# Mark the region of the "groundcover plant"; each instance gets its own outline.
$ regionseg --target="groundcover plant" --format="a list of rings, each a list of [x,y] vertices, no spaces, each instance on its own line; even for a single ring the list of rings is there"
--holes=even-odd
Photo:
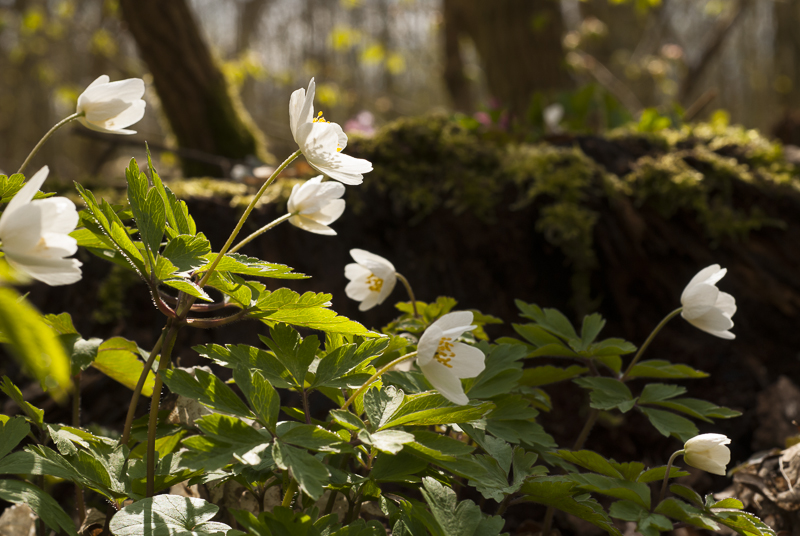
[[[674,465],[677,460],[715,474],[725,474],[730,456],[725,435],[700,432],[694,421],[713,431],[713,420],[737,417],[738,412],[686,395],[687,388],[669,382],[708,376],[684,364],[642,357],[662,327],[679,314],[708,335],[731,339],[736,300],[715,286],[726,272],[716,265],[702,269],[640,348],[622,339],[599,337],[606,321],[590,313],[576,327],[559,311],[517,301],[523,323],[513,325],[519,337],[490,341],[483,327],[498,320],[474,310],[459,309],[451,297],[425,302],[415,299],[410,279],[397,273],[391,260],[357,248],[351,251],[355,263],[341,267],[349,281],[346,293],[365,310],[385,302],[400,279],[411,300],[395,305],[402,315],[380,331],[372,330],[331,310],[331,294],[292,291],[290,281],[306,277],[289,267],[236,253],[240,247],[287,220],[301,231],[335,235],[335,220],[344,212],[343,189],[360,185],[372,164],[343,154],[348,139],[339,126],[313,113],[314,81],[290,97],[291,132],[300,147],[266,180],[219,251],[215,252],[186,207],[161,180],[149,157],[144,170],[133,159],[126,170],[128,206],[114,206],[77,184],[84,207],[77,213],[69,200],[37,192],[45,183],[46,169],[26,181],[22,173],[0,177],[4,209],[0,222],[4,258],[0,263],[0,337],[24,368],[56,399],[80,410],[79,373],[91,365],[133,390],[122,433],[104,435],[65,423],[53,423],[5,376],[0,387],[19,407],[19,416],[0,416],[0,499],[30,506],[39,518],[38,533],[140,535],[386,535],[501,535],[508,506],[536,502],[543,534],[550,534],[557,509],[617,535],[632,522],[640,534],[652,536],[680,525],[758,535],[775,533],[733,498],[717,500],[670,480],[689,474]],[[120,336],[105,341],[76,331],[68,314],[40,315],[15,288],[34,279],[49,285],[80,284],[80,262],[70,258],[78,246],[137,274],[145,284],[164,326],[154,347],[146,350]],[[586,448],[600,413],[640,412],[667,441],[678,438],[685,445],[655,468],[635,460],[615,461]],[[141,80],[111,82],[102,75],[79,97],[75,113],[51,129],[32,154],[57,127],[75,120],[90,128],[121,134],[144,114]],[[177,334],[183,329],[207,329],[241,320],[259,327],[262,345],[210,344],[193,348],[208,362],[228,370],[227,382],[203,367],[184,369],[173,363]],[[302,155],[322,175],[294,188],[285,215],[244,238],[238,234],[260,198],[292,161]],[[536,418],[542,412],[558,412],[547,393],[561,382],[573,382],[588,392],[589,408],[565,418],[586,420],[573,444],[558,445]],[[210,501],[169,493],[181,484],[217,486],[234,481],[250,494],[249,508],[221,507]],[[186,403],[203,407],[194,419],[173,425],[158,415],[164,386]],[[60,505],[42,489],[46,476],[75,484],[75,504]],[[326,397],[335,407],[323,421],[312,418],[308,399]],[[280,407],[281,389],[299,394],[300,407]],[[150,415],[135,415],[140,396],[151,397]],[[287,287],[269,291],[262,278],[286,280]],[[564,366],[537,363],[542,357],[557,357]],[[87,519],[88,504],[105,514]]]

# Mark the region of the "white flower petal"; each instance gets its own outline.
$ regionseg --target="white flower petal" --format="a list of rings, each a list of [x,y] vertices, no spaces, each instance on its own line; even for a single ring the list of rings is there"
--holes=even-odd
[[[472,378],[478,376],[485,368],[485,354],[479,349],[464,343],[458,342],[453,343],[453,352],[457,355],[448,363],[453,367],[449,370],[458,378]]]
[[[321,224],[327,225],[337,220],[344,212],[346,204],[344,200],[339,199],[335,199],[331,201],[317,212],[308,216]]]
[[[681,316],[696,327],[718,337],[726,339],[732,339],[736,336],[728,330],[734,326],[731,318],[736,311],[735,299],[729,294],[722,292],[715,285],[728,271],[715,264],[707,267],[694,276],[684,290],[681,296],[682,309]]]
[[[299,228],[312,233],[324,235],[337,235],[336,231],[326,225],[319,223],[313,219],[299,215],[290,217],[289,222]]]
[[[422,365],[418,364],[426,378],[437,391],[443,396],[455,404],[463,405],[468,404],[469,399],[464,392],[461,382],[458,378],[449,372],[447,368],[436,361],[432,361],[426,365]]]
[[[702,315],[715,306],[719,295],[719,290],[715,286],[702,283],[695,286],[687,292],[685,292],[685,300],[682,301],[683,308],[682,315],[688,319],[694,318]]]
[[[431,361],[436,353],[441,339],[443,335],[441,329],[434,323],[424,331],[418,342],[417,349],[417,363],[421,366],[428,365]]]
[[[49,166],[44,166],[36,173],[28,181],[17,193],[8,204],[0,219],[0,235],[6,221],[12,218],[13,213],[21,207],[28,205],[40,189],[47,177],[49,172]]]
[[[41,259],[31,259],[31,262],[22,262],[7,256],[8,262],[15,268],[27,274],[33,278],[52,286],[58,286],[71,284],[80,280],[82,276],[82,272],[80,268],[82,263],[76,259],[68,258],[52,259],[45,263],[32,261],[41,261]],[[28,259],[21,259],[24,261]]]
[[[370,294],[360,303],[359,307],[359,311],[365,311],[370,309],[379,304],[378,298],[378,294],[374,292],[370,292]]]
[[[730,451],[726,445],[732,441],[725,436],[720,434],[702,434],[689,439],[684,446],[684,461],[689,465],[711,473],[724,476],[726,473],[726,467],[731,458]]]
[[[357,301],[363,301],[374,292],[369,289],[369,285],[365,282],[366,276],[362,277],[364,278],[355,279],[350,282],[345,288],[346,295],[350,298]]]
[[[146,105],[142,98],[145,91],[145,85],[143,80],[136,78],[110,82],[108,77],[104,75],[94,81],[78,98],[76,112],[80,114],[79,122],[88,128],[102,132],[118,134],[132,134],[136,131],[126,130],[128,126],[137,122],[143,117]]]
[[[394,272],[396,271],[392,263],[385,258],[361,249],[351,249],[350,252],[351,256],[358,264],[369,267],[372,266],[380,266],[384,270],[388,270]]]
[[[359,264],[355,263],[351,263],[345,266],[345,277],[351,281],[356,280],[360,280],[365,279],[372,272]]]

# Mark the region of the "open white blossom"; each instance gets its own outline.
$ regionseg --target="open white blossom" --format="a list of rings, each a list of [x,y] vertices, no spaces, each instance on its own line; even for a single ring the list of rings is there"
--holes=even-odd
[[[345,266],[345,275],[350,281],[345,289],[348,297],[362,303],[358,306],[360,311],[365,311],[381,303],[390,295],[396,284],[397,280],[396,271],[391,262],[384,258],[361,249],[353,249],[349,252],[356,262]]]
[[[732,441],[723,434],[708,433],[696,436],[685,442],[683,458],[686,463],[691,466],[710,473],[724,476],[726,473],[726,466],[730,462],[731,456],[730,451],[726,445]]]
[[[318,171],[345,184],[354,185],[363,183],[363,174],[373,170],[370,161],[341,154],[349,139],[338,124],[329,122],[322,117],[322,112],[314,116],[313,100],[315,92],[315,83],[312,77],[307,91],[301,88],[292,93],[289,106],[291,132],[301,151],[310,165]]]
[[[455,340],[462,334],[475,328],[471,323],[473,319],[473,312],[462,311],[445,314],[425,330],[418,344],[417,364],[429,382],[447,399],[457,404],[463,405],[468,403],[469,399],[464,392],[460,379],[475,377],[485,369],[485,355],[480,349]]]
[[[722,269],[716,264],[705,268],[695,275],[684,290],[681,296],[682,309],[681,316],[696,327],[718,337],[726,339],[734,339],[735,335],[728,331],[734,324],[731,318],[737,310],[734,297],[729,294],[719,291],[715,284],[726,274],[726,269]]]
[[[78,99],[77,105],[78,121],[88,128],[96,131],[115,134],[136,134],[134,130],[126,130],[127,127],[141,120],[144,114],[146,104],[142,97],[145,91],[145,85],[142,79],[134,78],[112,82],[107,75],[101,75],[85,89]]]
[[[75,253],[77,249],[77,241],[68,234],[75,229],[79,219],[74,202],[64,197],[53,197],[45,199],[32,200],[47,177],[49,170],[46,165],[32,177],[19,191],[10,202],[0,217],[0,239],[5,257],[10,265],[33,278],[53,286],[71,284],[81,279],[81,264],[78,260],[66,257]]]
[[[293,215],[288,219],[290,223],[309,232],[326,235],[336,235],[336,231],[328,226],[341,216],[345,208],[345,201],[340,199],[345,192],[345,188],[340,182],[321,182],[324,178],[320,175],[309,180],[302,184],[298,184],[294,186],[288,201],[288,212]]]

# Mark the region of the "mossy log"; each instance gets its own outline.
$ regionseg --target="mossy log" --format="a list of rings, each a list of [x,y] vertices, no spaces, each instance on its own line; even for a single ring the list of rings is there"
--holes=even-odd
[[[531,144],[468,128],[454,118],[434,116],[401,120],[384,128],[373,138],[352,139],[347,154],[372,160],[375,169],[361,186],[347,188],[348,210],[334,225],[339,237],[313,235],[284,224],[246,247],[242,252],[292,266],[313,279],[289,283],[293,289],[332,292],[333,309],[370,327],[381,327],[396,314],[390,303],[407,299],[400,285],[386,304],[364,314],[344,295],[344,270],[351,248],[362,248],[389,258],[413,285],[419,300],[430,301],[443,294],[455,297],[462,308],[474,308],[504,319],[506,325],[489,327],[491,335],[514,334],[509,324],[518,320],[514,298],[560,309],[576,319],[594,309],[610,320],[603,333],[641,344],[661,318],[680,305],[681,292],[694,273],[715,262],[729,270],[719,287],[737,297],[736,341],[720,340],[675,318],[659,336],[646,357],[684,362],[711,373],[711,378],[687,385],[690,394],[744,411],[746,417],[714,426],[734,439],[734,460],[748,456],[757,394],[781,374],[800,379],[798,312],[800,308],[800,195],[797,169],[782,159],[781,147],[745,129],[706,125],[649,133],[621,129],[606,136],[562,136]],[[115,271],[109,280],[106,267],[84,255],[87,279],[97,281],[112,297],[87,304],[85,285],[63,289],[33,288],[33,297],[47,312],[75,311],[77,329],[90,336],[126,335],[147,348],[162,324],[143,287]],[[242,211],[219,194],[187,200],[199,227],[219,248]],[[662,452],[648,450],[660,439],[625,435],[610,422],[596,428],[594,440],[613,446],[610,454],[622,460],[637,456],[653,465],[663,463]],[[184,330],[177,347],[183,365],[200,362],[189,348],[196,343],[257,342],[257,324],[241,323],[214,331]],[[554,414],[545,418],[558,439],[568,442],[581,418],[563,418],[583,402],[568,384]],[[283,213],[285,205],[278,201],[259,210],[242,233],[254,230]],[[121,317],[108,305],[121,297],[133,304],[131,313]],[[88,411],[87,418],[107,423],[112,415]],[[638,430],[640,416],[629,414],[627,424]],[[284,285],[280,280],[266,281],[270,289]],[[104,307],[105,317],[92,316],[92,310]]]

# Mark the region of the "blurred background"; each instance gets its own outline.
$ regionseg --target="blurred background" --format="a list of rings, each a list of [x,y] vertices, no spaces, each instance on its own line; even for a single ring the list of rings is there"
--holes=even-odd
[[[12,173],[48,127],[74,110],[78,94],[101,73],[116,79],[141,76],[147,83],[148,110],[134,138],[106,140],[77,127],[58,135],[38,157],[34,165],[50,164],[53,176],[64,182],[100,175],[119,181],[121,166],[103,167],[118,156],[140,155],[145,139],[160,156],[163,175],[229,176],[236,163],[272,162],[294,150],[288,126],[287,102],[290,92],[317,78],[317,107],[351,133],[369,134],[392,119],[436,110],[462,113],[466,119],[530,137],[543,133],[545,110],[550,104],[549,130],[602,131],[639,116],[646,107],[698,121],[718,109],[726,109],[732,121],[793,141],[800,72],[800,0],[375,0],[21,0],[0,0],[0,169]],[[164,148],[183,149],[184,153],[163,153]]]

